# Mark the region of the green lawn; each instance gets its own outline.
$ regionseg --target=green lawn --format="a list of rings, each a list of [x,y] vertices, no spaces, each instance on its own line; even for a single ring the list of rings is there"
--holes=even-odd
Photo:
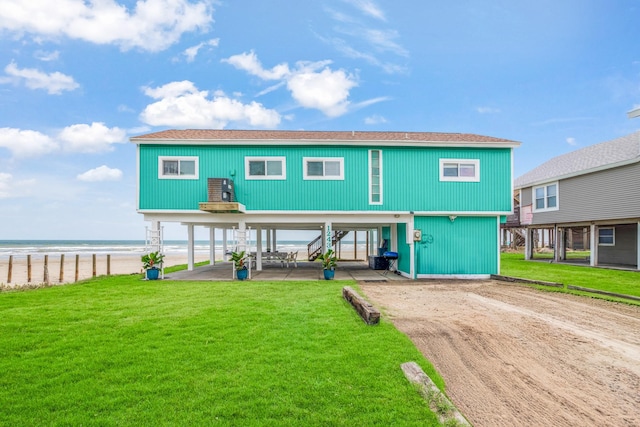
[[[0,426],[55,425],[134,425],[138,426],[187,425],[438,425],[437,419],[414,387],[404,377],[399,364],[413,360],[442,388],[443,381],[410,341],[385,320],[378,326],[367,326],[341,297],[342,286],[355,286],[354,282],[201,282],[143,281],[136,275],[94,279],[83,283],[34,290],[0,292]]]
[[[640,273],[632,271],[626,271],[570,265],[536,261],[524,261],[524,254],[510,253],[502,253],[501,258],[501,275],[544,281],[561,283],[567,285],[573,285],[622,294],[640,297]]]

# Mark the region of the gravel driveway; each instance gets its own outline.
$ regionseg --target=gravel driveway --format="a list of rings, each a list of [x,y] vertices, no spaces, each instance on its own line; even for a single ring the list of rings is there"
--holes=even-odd
[[[407,334],[441,374],[447,385],[447,394],[464,415],[476,426],[640,426],[640,307],[569,295],[540,291],[525,286],[493,281],[422,281],[424,282],[359,283],[367,299],[377,307],[402,331]]]

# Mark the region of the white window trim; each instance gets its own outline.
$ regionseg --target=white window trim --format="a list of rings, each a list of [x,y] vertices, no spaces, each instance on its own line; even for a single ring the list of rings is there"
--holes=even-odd
[[[245,180],[286,180],[286,157],[282,156],[246,156],[245,159]],[[263,176],[251,175],[249,174],[250,170],[249,163],[252,161],[280,161],[282,164],[282,175],[267,175]]]
[[[158,156],[158,179],[183,180],[195,180],[199,179],[199,157],[195,156]],[[176,161],[180,161],[184,160],[189,161],[195,161],[195,175],[163,175],[163,162],[164,160]]]
[[[467,182],[480,182],[480,159],[440,159],[439,166],[440,181]],[[444,165],[448,163],[467,164],[473,164],[475,168],[475,176],[471,177],[463,177],[459,176],[453,177],[444,175]]]
[[[344,180],[344,157],[303,157],[303,180]],[[309,161],[318,162],[323,161],[321,162],[330,161],[335,162],[335,161],[339,162],[340,174],[339,176],[307,176],[307,164]]]
[[[373,149],[368,151],[369,163],[368,173],[369,177],[369,205],[383,205],[383,154],[382,150],[378,149],[374,150]],[[380,191],[379,189],[380,200],[376,202],[373,201],[373,194],[372,187],[373,189],[372,174],[372,151],[379,151],[379,181]]]
[[[615,227],[598,227],[598,246],[615,246]],[[612,243],[600,243],[600,231],[604,229],[611,230],[612,230]]]
[[[543,185],[539,185],[532,188],[532,202],[533,212],[546,212],[555,211],[559,210],[560,195],[559,194],[559,182],[551,182]],[[548,199],[547,191],[547,187],[552,185],[556,185],[556,206],[551,208],[547,207],[547,197]],[[539,187],[544,189],[544,197],[545,207],[540,209],[536,208],[536,191]]]

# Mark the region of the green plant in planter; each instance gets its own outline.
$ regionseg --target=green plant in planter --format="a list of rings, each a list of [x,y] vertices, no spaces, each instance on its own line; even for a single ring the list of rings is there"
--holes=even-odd
[[[247,257],[244,250],[240,252],[232,252],[231,256],[231,260],[234,264],[234,267],[236,271],[236,276],[239,280],[243,280],[247,278],[247,267],[245,264]]]
[[[331,248],[324,253],[325,254],[320,254],[317,259],[321,261],[323,267],[324,273],[324,277],[327,281],[333,279],[334,275],[335,268],[337,265],[337,260],[335,252]]]
[[[158,279],[159,275],[159,269],[161,269],[164,261],[164,255],[158,251],[143,255],[141,258],[147,279],[152,280]]]
[[[158,251],[154,252],[144,255],[140,258],[143,264],[143,268],[146,270],[153,268],[161,268],[164,261],[164,255]]]

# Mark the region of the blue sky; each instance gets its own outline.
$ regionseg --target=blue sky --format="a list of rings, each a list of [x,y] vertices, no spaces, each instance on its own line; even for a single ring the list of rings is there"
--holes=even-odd
[[[265,0],[148,0],[144,1],[102,0],[0,0],[0,239],[143,239],[145,222],[135,211],[135,146],[128,141],[131,136],[171,128],[277,129],[466,132],[522,141],[515,153],[515,175],[520,175],[552,157],[640,130],[640,119],[627,119],[626,112],[640,106],[640,1],[636,0],[440,1],[327,0],[323,1]],[[186,238],[182,228],[170,228],[166,238]]]

